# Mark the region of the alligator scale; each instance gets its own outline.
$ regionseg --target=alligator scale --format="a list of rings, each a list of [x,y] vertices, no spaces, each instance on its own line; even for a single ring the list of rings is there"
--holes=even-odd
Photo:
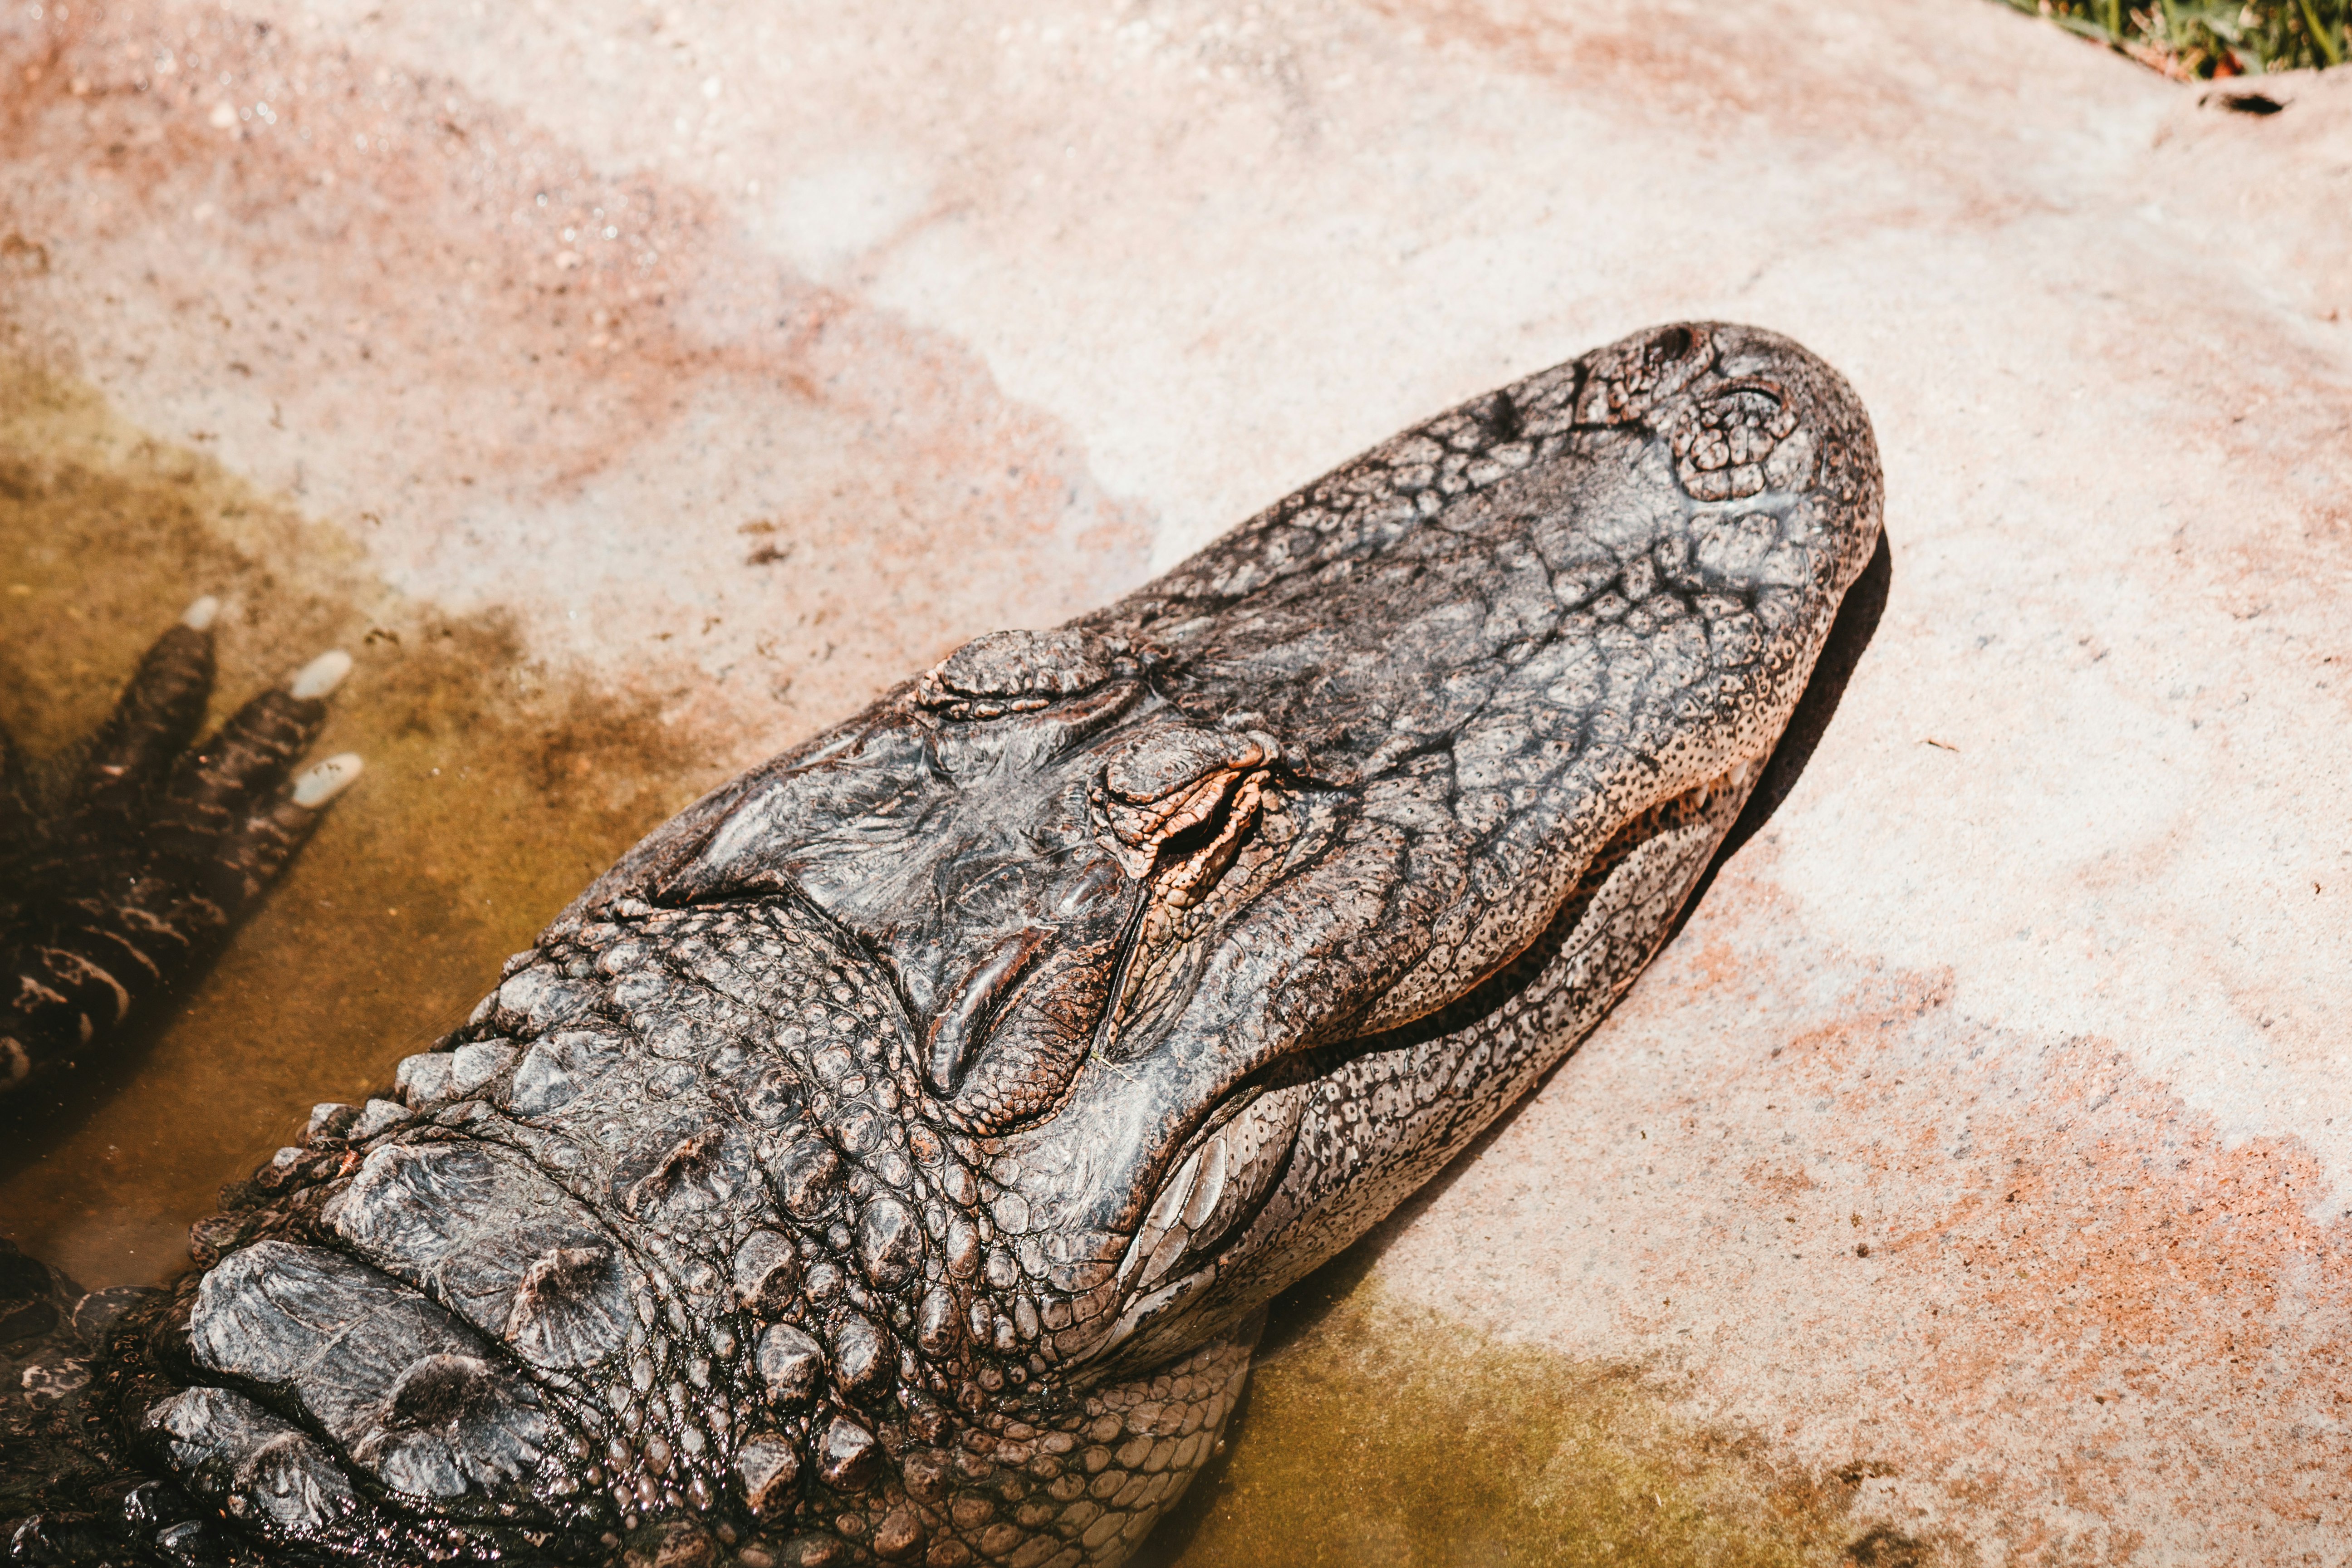
[[[363,1107],[320,1106],[307,1134],[194,1232],[198,1268],[164,1292],[78,1299],[54,1272],[6,1254],[0,1522],[17,1563],[239,1563],[1117,1564],[1207,1461],[1242,1386],[1265,1301],[1347,1246],[1441,1167],[1591,1031],[1664,938],[1785,726],[1844,595],[1877,543],[1881,480],[1866,416],[1840,377],[1788,340],[1742,326],[1683,324],[1643,333],[1457,407],[1336,469],[1121,602],[1056,630],[983,636],[853,719],[715,792],[648,837],[559,916],[461,1027]],[[0,929],[0,1076],[26,1077],[153,1008],[265,888],[330,794],[315,772],[285,786],[319,720],[318,691],[280,689],[184,756],[209,676],[209,633],[191,625],[161,644],[103,736],[81,795],[22,816]]]

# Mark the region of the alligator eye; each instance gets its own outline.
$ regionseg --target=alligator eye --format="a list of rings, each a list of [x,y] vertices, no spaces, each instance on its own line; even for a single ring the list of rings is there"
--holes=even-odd
[[[918,680],[917,702],[951,720],[982,721],[1038,710],[1113,681],[1131,679],[1150,663],[1156,651],[1129,639],[1084,629],[1050,631],[1011,630],[986,634],[965,644]]]
[[[1170,847],[1179,847],[1178,858],[1190,849],[1183,841],[1219,813],[1246,777],[1262,774],[1279,752],[1277,742],[1259,733],[1186,729],[1156,732],[1114,759],[1090,794],[1093,808],[1108,835],[1105,842],[1133,878],[1145,879],[1162,862]]]
[[[1146,724],[1108,754],[1076,745],[1057,789],[1031,798],[1040,816],[1024,827],[982,813],[1005,805],[1003,778],[975,767],[970,832],[940,835],[945,854],[860,883],[878,913],[867,935],[892,963],[917,1029],[898,1066],[941,1119],[967,1131],[992,1136],[1051,1113],[1065,1099],[1091,1056],[1143,1049],[1175,1016],[1212,945],[1203,940],[1286,851],[1297,831],[1276,771],[1283,747],[1270,736],[1187,724],[1171,715]],[[958,741],[977,752],[986,739]]]
[[[1097,1040],[1097,1049],[1113,1061],[1134,1055],[1137,1022],[1153,1016],[1186,987],[1189,938],[1213,918],[1215,896],[1245,857],[1262,864],[1278,850],[1259,830],[1277,795],[1271,769],[1280,747],[1268,736],[1222,731],[1176,731],[1152,736],[1110,763],[1093,793],[1093,807],[1106,830],[1105,844],[1144,889]]]

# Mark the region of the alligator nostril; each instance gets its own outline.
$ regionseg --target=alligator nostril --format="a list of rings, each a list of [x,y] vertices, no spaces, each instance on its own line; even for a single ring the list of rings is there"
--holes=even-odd
[[[1590,356],[1591,369],[1584,391],[1580,394],[1578,420],[1587,424],[1622,424],[1637,421],[1689,384],[1713,363],[1713,338],[1704,327],[1679,323],[1620,342]]]
[[[1703,503],[1744,499],[1774,485],[1789,489],[1811,476],[1811,444],[1790,439],[1800,435],[1800,421],[1784,389],[1769,382],[1750,379],[1734,383],[1685,411],[1675,426],[1670,443],[1678,475],[1687,493]]]

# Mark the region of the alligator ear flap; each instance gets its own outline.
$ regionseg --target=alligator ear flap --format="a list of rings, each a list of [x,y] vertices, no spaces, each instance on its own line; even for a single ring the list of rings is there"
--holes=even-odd
[[[1157,650],[1127,638],[1084,628],[1065,628],[1048,631],[1010,630],[986,634],[964,645],[919,679],[915,698],[921,706],[951,720],[984,720],[1040,709],[1116,680],[1133,679],[1157,661]]]

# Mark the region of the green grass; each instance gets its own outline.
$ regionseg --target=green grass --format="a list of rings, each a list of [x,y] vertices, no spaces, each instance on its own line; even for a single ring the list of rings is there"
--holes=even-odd
[[[2162,0],[2135,5],[2123,0],[2006,0],[2014,8],[2043,17],[2178,79],[2205,79],[2344,64],[2352,54],[2352,0],[2255,0],[2243,4]]]

